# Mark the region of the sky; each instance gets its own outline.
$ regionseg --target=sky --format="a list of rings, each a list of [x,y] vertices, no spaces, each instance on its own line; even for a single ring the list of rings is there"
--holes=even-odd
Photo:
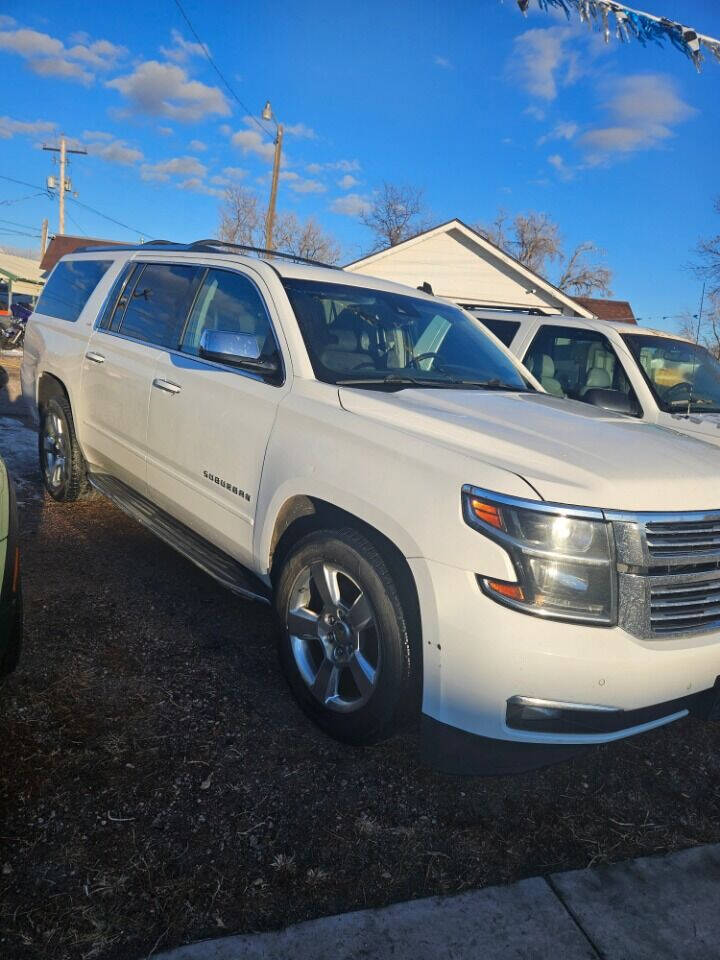
[[[604,250],[615,297],[629,300],[644,324],[674,330],[683,312],[697,313],[701,285],[690,268],[698,238],[720,233],[720,215],[714,211],[720,141],[720,63],[707,56],[701,73],[675,48],[609,42],[574,18],[541,12],[535,0],[526,19],[513,0],[363,2],[183,0],[181,5],[236,96],[232,96],[203,54],[174,0],[110,0],[104,3],[0,1],[0,42],[4,94],[0,108],[0,178],[0,194],[0,244],[32,248],[44,216],[57,231],[57,203],[41,193],[48,175],[57,174],[52,154],[41,150],[63,133],[88,149],[88,155],[73,157],[70,174],[78,202],[68,201],[66,232],[120,240],[160,238],[186,241],[216,235],[223,190],[235,184],[256,192],[264,205],[269,189],[274,130],[257,119],[267,98],[286,133],[277,209],[315,218],[340,241],[345,262],[370,250],[373,237],[359,219],[383,181],[421,187],[432,224],[458,217],[470,224],[491,222],[501,208],[509,213],[546,212],[559,223],[567,251],[586,240]],[[720,39],[720,4],[714,0],[637,0],[640,7]]]

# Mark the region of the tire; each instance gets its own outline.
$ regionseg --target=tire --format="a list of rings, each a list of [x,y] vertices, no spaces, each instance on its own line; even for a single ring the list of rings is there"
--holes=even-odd
[[[87,468],[76,437],[70,404],[65,397],[54,397],[42,405],[40,413],[39,448],[40,468],[45,488],[52,498],[60,502],[69,502],[90,496],[91,488],[87,478]]]
[[[10,630],[10,640],[0,661],[0,677],[9,675],[15,670],[19,662],[22,647],[23,627],[23,604],[22,587],[20,587],[14,602],[14,609],[11,615]]]
[[[409,702],[417,669],[407,626],[408,620],[401,595],[385,559],[370,540],[353,528],[311,532],[292,546],[284,558],[276,584],[275,605],[280,624],[279,657],[284,675],[303,711],[333,738],[356,745],[369,744],[390,736],[398,725]]]

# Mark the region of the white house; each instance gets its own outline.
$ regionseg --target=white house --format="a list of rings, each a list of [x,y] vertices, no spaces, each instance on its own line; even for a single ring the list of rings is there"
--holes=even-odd
[[[347,265],[345,270],[377,277],[416,287],[429,283],[434,294],[454,301],[464,306],[506,310],[521,310],[586,318],[593,318],[593,312],[557,288],[458,219],[453,219],[394,246],[377,252]]]

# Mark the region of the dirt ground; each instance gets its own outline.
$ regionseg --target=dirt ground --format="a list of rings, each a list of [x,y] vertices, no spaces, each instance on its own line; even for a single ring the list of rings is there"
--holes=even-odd
[[[0,689],[0,957],[136,960],[187,941],[230,933],[273,929],[303,919],[416,897],[448,893],[529,876],[720,840],[720,727],[689,719],[539,773],[503,779],[458,779],[434,774],[419,766],[414,731],[372,749],[351,749],[327,739],[297,710],[275,664],[275,626],[269,609],[234,597],[102,499],[62,506],[41,497],[32,463],[15,454],[13,472],[24,474],[22,515],[26,634],[22,666]],[[0,451],[7,454],[13,434],[0,428]]]

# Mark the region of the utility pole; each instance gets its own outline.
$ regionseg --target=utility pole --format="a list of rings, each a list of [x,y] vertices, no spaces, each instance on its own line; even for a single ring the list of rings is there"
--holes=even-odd
[[[274,143],[275,149],[270,197],[266,219],[265,244],[266,249],[270,250],[274,249],[273,242],[273,233],[278,182],[282,148],[283,132],[283,126],[276,121],[269,101],[267,101],[262,113],[262,120],[272,120],[276,125],[276,137]]]
[[[67,155],[72,154],[87,155],[86,149],[68,149],[66,138],[63,134],[60,139],[60,147],[43,145],[43,150],[55,153],[59,153],[59,161],[60,173],[58,186],[59,190],[59,235],[64,234],[65,222],[65,191],[71,189],[71,184],[66,176],[67,160]],[[49,185],[52,185],[52,178],[49,178]]]
[[[48,219],[46,218],[42,220],[41,233],[41,249],[40,254],[42,260],[46,251],[47,246],[48,226]]]

